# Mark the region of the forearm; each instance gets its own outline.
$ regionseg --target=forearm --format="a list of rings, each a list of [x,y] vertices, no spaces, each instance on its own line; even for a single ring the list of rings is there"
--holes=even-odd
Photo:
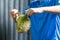
[[[32,13],[38,13],[47,12],[51,12],[59,14],[58,13],[60,14],[60,5],[56,5],[58,6],[53,6],[43,7],[35,8],[31,8],[34,12]]]
[[[33,8],[28,9],[25,11],[28,16],[31,16],[32,14],[36,14],[44,12],[52,12],[58,14],[59,13],[60,15],[60,5],[56,5],[58,6],[51,6],[45,7]]]
[[[54,6],[44,7],[40,7],[46,12],[50,12],[59,13],[60,15],[60,5],[56,5],[58,6]]]

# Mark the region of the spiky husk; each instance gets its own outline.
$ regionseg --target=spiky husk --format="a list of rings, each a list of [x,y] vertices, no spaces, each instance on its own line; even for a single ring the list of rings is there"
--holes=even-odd
[[[17,28],[16,26],[18,32],[22,33],[27,32],[30,28],[30,19],[25,15],[21,14],[17,20],[16,24]]]

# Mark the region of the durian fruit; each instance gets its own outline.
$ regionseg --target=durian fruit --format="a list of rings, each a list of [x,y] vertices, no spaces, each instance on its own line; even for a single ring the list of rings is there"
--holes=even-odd
[[[30,21],[29,17],[26,16],[28,15],[24,15],[21,13],[16,9],[12,9],[10,12],[10,16],[11,15],[13,19],[16,24],[16,30],[21,33],[27,32],[30,28]]]
[[[25,15],[21,14],[16,21],[16,27],[18,32],[21,33],[27,32],[30,28],[30,21],[29,17],[28,17]]]

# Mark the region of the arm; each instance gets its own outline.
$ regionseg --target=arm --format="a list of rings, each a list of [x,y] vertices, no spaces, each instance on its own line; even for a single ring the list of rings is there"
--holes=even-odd
[[[58,6],[51,6],[45,7],[33,8],[28,9],[26,12],[27,15],[30,16],[33,14],[36,14],[44,12],[52,12],[58,14],[60,14],[60,5],[56,5]],[[31,15],[31,13],[32,13],[32,14]]]
[[[35,8],[31,8],[31,10],[33,10],[36,14],[36,12],[40,13],[45,12],[50,12],[59,13],[60,15],[60,5],[56,5],[58,6],[51,6],[45,7]]]
[[[42,7],[43,11],[47,12],[51,12],[58,13],[60,14],[60,5],[56,5],[58,6],[52,6],[46,7]]]

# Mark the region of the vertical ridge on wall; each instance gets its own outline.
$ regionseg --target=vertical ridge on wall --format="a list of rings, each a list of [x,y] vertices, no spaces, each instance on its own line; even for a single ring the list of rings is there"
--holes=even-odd
[[[6,19],[6,40],[8,40],[8,0],[6,0],[5,3],[5,14],[6,16],[5,15]]]
[[[1,29],[2,33],[2,40],[5,40],[5,31],[3,29],[6,27],[2,24],[4,24],[4,0],[1,0],[1,27],[2,31]]]
[[[5,12],[5,0],[4,1],[4,11],[3,15],[4,13],[3,18],[3,25],[4,23],[3,27],[4,31],[3,30],[4,36],[4,40],[6,40],[6,36],[5,38],[6,34],[5,36],[6,32],[6,23],[5,25],[6,21],[5,19],[6,19],[5,15],[6,17]]]
[[[16,27],[15,23],[10,15],[10,10],[14,9],[18,9],[21,13],[24,9],[25,11],[26,6],[28,6],[28,0],[0,0],[0,36],[3,36],[1,37],[0,38],[3,38],[0,40],[30,40],[30,32],[22,33],[24,34],[19,33],[16,31]],[[29,34],[28,35],[28,33],[29,33]]]
[[[1,23],[1,5],[0,7],[0,39],[2,40],[2,34]],[[0,6],[1,4],[1,0],[0,1]]]

